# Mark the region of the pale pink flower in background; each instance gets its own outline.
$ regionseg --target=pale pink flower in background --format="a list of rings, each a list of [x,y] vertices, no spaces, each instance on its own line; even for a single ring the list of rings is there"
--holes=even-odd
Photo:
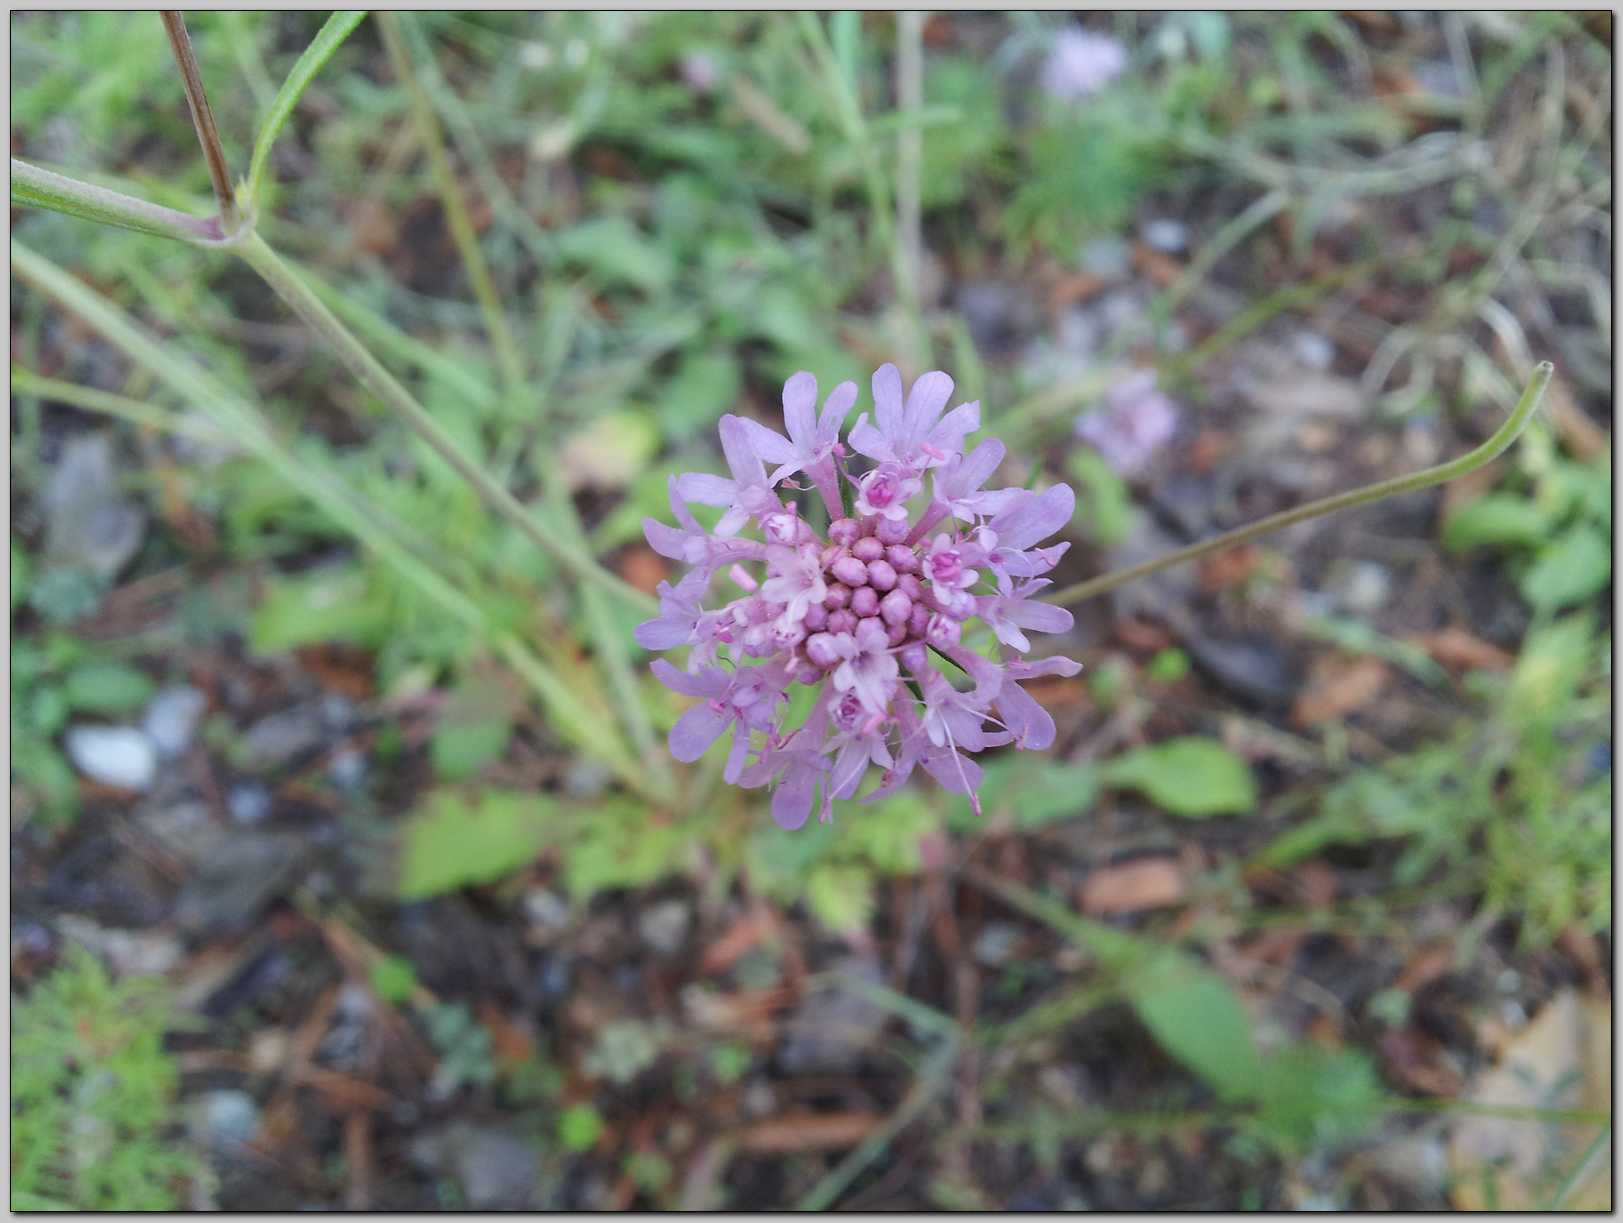
[[[1078,101],[1096,94],[1121,74],[1127,66],[1127,53],[1121,43],[1112,37],[1098,34],[1073,26],[1068,26],[1057,34],[1041,69],[1040,78],[1042,88],[1050,97],[1063,102]]]
[[[1155,371],[1135,372],[1117,383],[1107,392],[1103,407],[1079,417],[1076,427],[1076,435],[1094,447],[1112,468],[1122,475],[1134,475],[1175,435],[1179,417],[1178,405],[1157,388]]]

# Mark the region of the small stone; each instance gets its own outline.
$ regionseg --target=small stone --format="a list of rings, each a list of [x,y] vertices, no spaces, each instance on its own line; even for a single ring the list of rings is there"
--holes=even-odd
[[[315,711],[301,706],[278,712],[259,719],[245,734],[242,746],[245,766],[254,769],[268,769],[277,767],[319,746],[323,738],[323,729]]]
[[[42,493],[41,504],[46,520],[46,555],[55,562],[89,571],[104,579],[112,578],[136,555],[145,534],[146,516],[139,506],[121,495],[112,437],[99,433],[73,438],[64,445]]]
[[[270,816],[273,805],[272,795],[264,786],[255,782],[243,782],[232,786],[227,796],[227,809],[230,817],[236,824],[252,826],[261,823]]]
[[[514,1132],[492,1126],[475,1126],[459,1120],[440,1131],[419,1137],[409,1148],[410,1157],[421,1166],[450,1170],[460,1184],[468,1207],[474,1210],[532,1210],[539,1184],[540,1151],[535,1141]]]
[[[125,726],[80,725],[70,728],[65,735],[64,745],[70,760],[79,772],[96,782],[129,790],[144,791],[150,787],[156,775],[157,759],[152,744],[140,730]]]
[[[1333,363],[1335,355],[1335,347],[1331,340],[1318,331],[1305,328],[1295,331],[1290,338],[1290,349],[1297,361],[1308,368],[1322,372],[1328,370]]]
[[[536,887],[528,890],[523,896],[522,907],[527,920],[532,924],[548,931],[557,932],[566,929],[570,923],[570,910],[566,902],[555,893],[546,888]]]
[[[991,922],[982,928],[976,937],[973,948],[973,955],[977,962],[988,967],[997,967],[1009,962],[1022,936],[1018,927],[1004,922]]]
[[[662,956],[673,956],[685,943],[691,917],[689,903],[683,899],[673,898],[657,903],[642,912],[638,919],[638,931],[642,939],[653,951]]]
[[[1354,615],[1368,615],[1387,605],[1392,592],[1393,580],[1391,572],[1387,567],[1373,561],[1359,560],[1346,560],[1337,563],[1329,576],[1327,587],[1345,611]]]
[[[164,930],[127,930],[102,927],[77,915],[65,914],[56,922],[63,935],[93,952],[106,961],[115,975],[121,977],[163,975],[179,963],[183,954],[179,940]]]
[[[352,792],[361,789],[367,777],[368,763],[365,754],[353,747],[345,747],[335,753],[329,765],[328,774],[333,783],[341,789]]]
[[[212,854],[200,862],[195,873],[188,879],[176,901],[175,918],[184,930],[200,934],[227,936],[244,931],[254,920],[262,908],[274,898],[303,863],[305,843],[296,837],[244,832],[219,840]]]
[[[846,986],[842,980],[857,979],[883,985],[884,974],[876,960],[864,957],[849,957],[833,967],[837,984],[809,996],[791,1021],[780,1056],[784,1069],[791,1074],[848,1071],[861,1060],[865,1050],[871,1048],[890,1017],[888,1012],[866,995]]]
[[[1160,252],[1171,254],[1179,253],[1187,248],[1189,239],[1189,228],[1175,219],[1151,219],[1142,226],[1141,235],[1146,245]]]
[[[1121,238],[1107,237],[1088,242],[1080,251],[1079,268],[1087,274],[1111,280],[1125,279],[1131,270],[1132,260],[1131,245]]]
[[[189,747],[207,704],[207,696],[196,688],[182,686],[163,689],[148,704],[141,727],[162,760],[173,760],[183,756]]]
[[[209,1092],[193,1099],[188,1112],[189,1126],[195,1139],[215,1151],[228,1153],[236,1151],[255,1137],[260,1126],[260,1110],[253,1098],[245,1092],[233,1089],[222,1089]]]

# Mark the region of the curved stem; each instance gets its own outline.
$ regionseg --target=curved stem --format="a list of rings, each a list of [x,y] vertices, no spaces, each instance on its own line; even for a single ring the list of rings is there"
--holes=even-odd
[[[1059,590],[1046,601],[1061,605],[1078,603],[1107,592],[1126,583],[1216,551],[1240,545],[1268,533],[1341,510],[1353,508],[1396,495],[1411,492],[1463,476],[1495,459],[1517,439],[1532,417],[1554,372],[1550,361],[1537,365],[1531,378],[1510,416],[1489,439],[1463,457],[1408,475],[1396,477],[1269,516],[1248,525],[1126,569],[1111,572]]]
[[[439,424],[330,311],[322,300],[257,234],[250,234],[237,248],[239,254],[302,319],[330,346],[343,364],[414,431],[497,511],[510,520],[534,543],[577,578],[593,582],[646,612],[658,606],[653,599],[614,575],[584,551],[546,531],[505,487],[469,459]]]

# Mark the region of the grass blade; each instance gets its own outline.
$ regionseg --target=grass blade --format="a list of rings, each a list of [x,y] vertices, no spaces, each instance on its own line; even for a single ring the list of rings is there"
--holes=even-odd
[[[367,15],[365,10],[335,12],[328,20],[299,58],[273,100],[257,137],[250,164],[246,193],[251,207],[256,203],[272,147],[291,116],[297,102],[316,76],[346,39]]]

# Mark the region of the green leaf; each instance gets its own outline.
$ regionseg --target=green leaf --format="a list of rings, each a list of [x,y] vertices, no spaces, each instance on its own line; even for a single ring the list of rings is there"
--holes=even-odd
[[[1073,452],[1068,461],[1069,471],[1079,482],[1077,519],[1090,539],[1100,547],[1111,547],[1123,541],[1132,528],[1134,512],[1129,491],[1124,481],[1096,451],[1084,449]]]
[[[371,984],[376,993],[387,1002],[397,1005],[407,1001],[417,986],[416,970],[410,961],[399,955],[385,955],[374,964],[370,974]]]
[[[1100,770],[1101,780],[1109,786],[1136,790],[1172,814],[1195,818],[1225,814],[1245,814],[1256,808],[1257,787],[1249,765],[1212,740],[1188,736],[1132,750],[1106,763]]]
[[[31,559],[16,537],[12,536],[10,542],[11,569],[10,574],[10,610],[14,614],[26,596],[31,575]]]
[[[64,691],[68,704],[78,712],[112,716],[131,712],[149,700],[155,689],[152,680],[142,672],[130,666],[115,662],[81,664],[69,672],[64,680]]]
[[[1262,1063],[1253,1040],[1250,1019],[1237,995],[1220,976],[1178,953],[1146,944],[1148,956],[1129,977],[1126,990],[1137,1014],[1162,1047],[1227,1099],[1247,1099],[1255,1092]]]
[[[476,674],[468,675],[452,695],[434,733],[430,746],[431,761],[437,774],[447,780],[464,780],[501,756],[511,738],[517,704],[516,695],[491,676]]]
[[[311,643],[339,641],[374,648],[386,642],[397,627],[388,600],[358,567],[347,567],[291,577],[276,578],[269,583],[265,599],[252,615],[249,636],[250,649],[257,655],[278,653]]]
[[[331,15],[311,43],[300,56],[273,100],[259,131],[251,159],[246,192],[250,205],[259,199],[260,189],[272,147],[291,116],[300,97],[343,42],[366,16],[366,11],[338,11]]]
[[[452,792],[436,792],[405,822],[398,892],[403,899],[414,900],[501,878],[532,860],[540,850],[556,838],[559,817],[556,802],[544,796],[530,793],[487,791],[470,799]]]
[[[1565,532],[1541,550],[1521,579],[1520,588],[1522,596],[1539,611],[1554,611],[1584,602],[1604,590],[1611,581],[1611,552],[1606,537],[1597,529],[1586,526]]]
[[[590,1104],[583,1103],[570,1106],[559,1115],[558,1132],[560,1141],[566,1150],[576,1153],[584,1152],[595,1146],[604,1129],[602,1118]]]
[[[1034,829],[1086,814],[1095,801],[1099,784],[1098,771],[1092,764],[1051,764],[1035,769],[1026,762],[1003,755],[986,764],[979,796],[987,816],[1009,814],[1020,829]],[[965,827],[974,826],[968,821],[969,804],[959,799],[954,805],[960,814],[955,824]]]
[[[652,242],[623,216],[598,217],[557,233],[557,251],[565,261],[585,267],[612,283],[629,285],[651,295],[667,289],[674,279],[676,269],[665,250]]]
[[[690,839],[687,829],[674,822],[652,820],[646,807],[636,803],[610,801],[581,812],[578,832],[572,837],[564,861],[564,882],[573,899],[585,900],[603,889],[644,886],[683,868]]]
[[[1356,1140],[1380,1115],[1383,1099],[1379,1078],[1369,1058],[1360,1051],[1321,1049],[1308,1043],[1276,1052],[1263,1064],[1253,1086],[1261,1107],[1246,1127],[1277,1149],[1298,1154],[1316,1146]]]
[[[872,871],[858,864],[826,863],[815,867],[805,879],[805,897],[811,912],[832,931],[839,934],[852,934],[866,929],[874,912],[873,877]]]
[[[1481,546],[1533,546],[1547,539],[1552,523],[1541,507],[1528,498],[1505,493],[1491,493],[1472,501],[1451,516],[1443,529],[1443,543],[1448,550],[1458,552]]]

